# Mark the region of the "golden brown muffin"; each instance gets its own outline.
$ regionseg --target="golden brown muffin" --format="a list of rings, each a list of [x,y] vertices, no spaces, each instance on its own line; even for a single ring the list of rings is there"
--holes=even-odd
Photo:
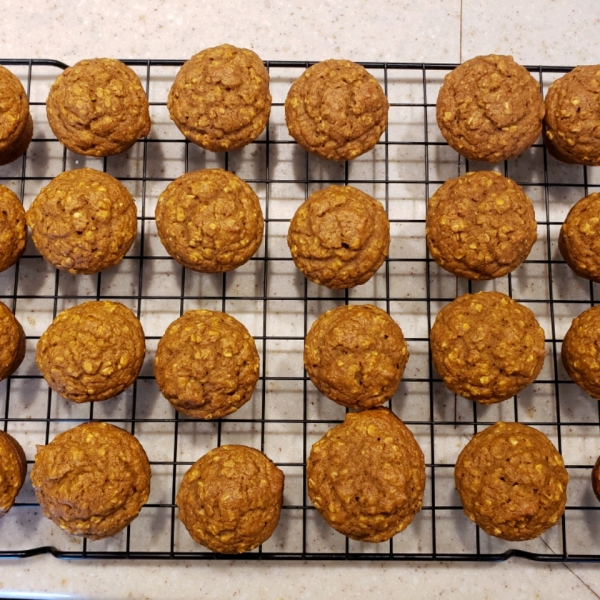
[[[47,446],[39,446],[31,476],[34,490],[44,515],[69,534],[97,540],[117,534],[134,520],[149,497],[151,472],[147,455],[138,440],[127,431],[102,422],[88,422],[59,434]]]
[[[600,350],[597,343],[600,338],[600,306],[593,306],[582,313],[574,319],[563,341],[561,354],[564,367],[571,379],[593,398],[600,400]]]
[[[597,499],[600,501],[600,456],[596,462],[592,471],[591,478],[593,491]]]
[[[132,245],[137,231],[136,207],[133,198],[125,186],[108,174],[87,168],[59,174],[40,192],[26,213],[27,223],[32,230],[33,242],[43,257],[59,269],[68,271],[73,274],[92,274],[119,263]]]
[[[20,490],[25,480],[27,468],[26,458],[22,447],[12,436],[5,432],[0,431],[0,519],[11,509]]]
[[[14,373],[23,361],[26,349],[26,339],[24,331],[21,325],[12,312],[6,305],[0,302],[0,382]]]
[[[386,312],[372,305],[347,305],[328,311],[317,319],[306,336],[304,351],[304,365],[313,384],[325,395],[339,404],[352,408],[363,409],[378,406],[392,398],[401,380],[409,355],[407,347],[401,328]]]
[[[544,332],[531,310],[499,292],[481,292],[475,295],[465,294],[446,305],[439,313],[431,330],[431,349],[433,362],[447,387],[454,393],[483,404],[490,404],[503,401],[518,393],[535,380],[541,370],[546,353]]]
[[[25,249],[27,241],[27,228],[25,212],[19,199],[11,190],[0,184],[0,271],[4,271],[13,265],[21,256]]]
[[[251,398],[259,376],[259,356],[253,339],[244,325],[232,317],[224,313],[201,309],[189,311],[170,325],[158,344],[154,368],[157,384],[161,392],[178,411],[188,416],[201,419],[213,419],[222,417],[236,411]]]
[[[520,186],[511,180],[494,171],[470,172],[458,178],[447,180],[429,201],[426,225],[427,244],[432,257],[442,267],[455,275],[475,280],[487,280],[502,276],[516,269],[528,256],[537,238],[537,226],[533,205]]]
[[[532,145],[541,133],[544,114],[544,104],[538,83],[525,68],[514,62],[511,56],[490,55],[475,57],[460,65],[447,75],[437,98],[437,122],[442,134],[452,148],[470,160],[496,162],[517,156]]]
[[[269,90],[269,75],[261,60],[253,51],[226,44],[206,49],[195,55],[181,67],[170,90],[167,105],[171,118],[187,139],[208,150],[215,152],[233,151],[248,144],[257,138],[264,129],[269,117],[272,99]]]
[[[184,476],[176,498],[179,518],[195,541],[218,553],[243,553],[258,547],[270,537],[278,524],[283,500],[284,474],[262,452],[243,445],[226,445],[212,450],[194,463]]]
[[[89,60],[82,60],[64,71],[53,84],[48,95],[46,107],[48,121],[52,130],[60,142],[70,150],[80,154],[99,157],[113,155],[126,151],[139,139],[147,135],[151,127],[148,101],[139,78],[132,69],[116,59],[98,58]]]
[[[389,252],[390,236],[390,225],[384,209],[380,202],[363,192],[350,186],[343,187],[335,185],[315,192],[299,207],[290,223],[287,240],[295,265],[309,280],[332,289],[349,288],[366,283],[382,265]]]
[[[558,241],[559,249],[566,263],[580,276],[596,282],[600,282],[600,193],[593,193],[577,202],[570,210],[561,228]]]
[[[365,68],[348,60],[336,60],[330,59],[309,67],[291,86],[285,102],[285,116],[290,135],[306,150],[322,158],[339,161],[351,160],[371,150],[376,144],[387,126],[389,103],[381,86]]]
[[[159,197],[155,215],[159,236],[168,253],[183,266],[200,272],[215,273],[230,271],[247,262],[255,253],[262,242],[264,225],[262,210],[256,194],[248,184],[232,173],[221,169],[206,169],[184,174],[171,183]]]
[[[574,163],[592,166],[600,165],[600,65],[578,66],[554,82],[548,90],[545,101],[546,113],[544,120],[544,141],[549,152],[557,159],[567,163]]]
[[[487,534],[511,541],[522,541],[536,538],[558,521],[565,509],[569,477],[561,456],[552,443],[543,433],[531,427],[518,423],[499,422],[476,434],[459,454],[455,469],[455,484],[463,505],[465,514]]]
[[[348,413],[343,423],[328,431],[326,435],[313,445],[307,465],[308,493],[311,500],[328,524],[339,532],[355,540],[378,543],[387,540],[405,529],[421,509],[425,483],[425,464],[423,454],[412,433],[392,412],[384,408],[378,408],[355,413]]]
[[[109,301],[91,301],[65,310],[59,314],[41,337],[37,345],[36,364],[50,387],[67,399],[78,403],[106,400],[119,394],[134,383],[142,366],[145,354],[145,339],[141,324],[132,311],[120,303]]]
[[[8,164],[24,154],[28,147],[33,136],[33,121],[30,113],[28,100],[25,89],[18,78],[5,67],[0,66],[0,165]]]

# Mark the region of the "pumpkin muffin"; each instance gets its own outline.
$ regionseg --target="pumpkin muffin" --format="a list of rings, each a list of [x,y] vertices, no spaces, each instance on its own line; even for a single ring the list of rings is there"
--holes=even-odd
[[[170,325],[158,344],[154,368],[157,384],[161,392],[178,411],[188,416],[201,419],[213,419],[222,417],[236,411],[250,399],[258,380],[260,360],[254,341],[245,326],[234,318],[224,313],[201,309],[189,311]]]
[[[378,406],[392,398],[401,380],[409,355],[407,347],[401,328],[386,312],[372,305],[346,305],[329,311],[319,317],[312,326],[306,337],[304,352],[304,364],[311,381],[327,397],[346,407],[362,409]]]
[[[532,203],[519,185],[499,173],[492,171],[470,172],[458,178],[448,180],[436,192],[429,201],[426,223],[427,245],[432,256],[439,265],[454,275],[474,280],[486,280],[500,277],[516,269],[528,256],[537,238],[537,224]]]
[[[12,436],[5,432],[0,431],[0,518],[7,514],[13,505],[18,494],[25,480],[27,469],[26,458],[22,447]]]
[[[376,543],[385,541],[405,529],[421,509],[425,483],[425,464],[423,454],[410,430],[388,409],[376,408],[346,415],[345,421],[332,429],[312,447],[307,465],[308,493],[311,500],[328,524],[340,533],[356,540]]]
[[[600,229],[600,193],[593,193],[577,202],[570,210],[561,228],[558,243],[559,249],[566,263],[580,276],[596,282],[600,282],[600,243],[599,239]]]
[[[600,502],[600,456],[596,462],[592,471],[591,477],[592,487],[596,497]]]
[[[19,199],[11,190],[0,184],[0,271],[4,271],[13,265],[21,256],[25,249],[27,241],[27,228],[25,212]]]
[[[58,139],[67,149],[79,154],[98,157],[113,155],[126,151],[139,139],[147,135],[151,127],[148,101],[139,78],[133,70],[118,60],[106,58],[83,60],[68,68],[58,77],[51,87],[46,105],[48,123]]]
[[[160,238],[168,253],[184,267],[206,273],[219,273],[233,270],[245,263],[254,255],[262,242],[264,225],[262,210],[256,194],[248,184],[231,172],[220,169],[206,169],[185,174],[173,181],[159,197],[155,215],[157,228]]]
[[[381,86],[365,68],[348,60],[336,60],[330,59],[309,67],[291,86],[285,102],[285,116],[290,135],[306,150],[322,158],[338,161],[351,160],[371,150],[376,144],[387,127],[389,103]]]
[[[290,223],[287,240],[295,265],[309,280],[332,289],[349,288],[366,283],[382,265],[389,252],[390,236],[390,225],[383,205],[367,194],[350,186],[343,187],[335,185],[315,192],[299,207]]]
[[[33,136],[33,121],[30,113],[29,104],[25,89],[18,78],[5,67],[0,66],[0,165],[4,165],[14,161],[25,153]]]
[[[439,313],[431,330],[431,349],[433,362],[445,384],[452,392],[482,404],[497,403],[512,397],[534,381],[540,372],[546,355],[544,332],[531,310],[499,292],[481,292],[475,295],[465,294],[446,305]]]
[[[141,324],[132,311],[120,303],[108,301],[91,301],[68,309],[60,313],[41,337],[37,345],[36,364],[50,387],[65,398],[77,403],[106,400],[119,394],[134,383],[142,366],[145,354],[145,339]]]
[[[21,325],[12,312],[6,305],[0,302],[0,382],[14,373],[20,365],[25,357],[26,345],[26,339],[24,331]]]
[[[63,173],[54,178],[38,195],[26,213],[27,223],[31,229],[33,242],[44,258],[59,269],[68,271],[73,274],[90,274],[98,272],[119,263],[132,245],[137,231],[136,207],[133,198],[125,186],[108,174],[87,168]]]
[[[179,511],[178,516],[194,540],[217,553],[243,553],[258,547],[270,537],[278,524],[283,500],[284,474],[262,452],[243,445],[227,445],[211,450],[196,462],[184,475],[176,500]]]
[[[269,90],[269,75],[260,58],[251,50],[225,44],[206,49],[195,55],[181,67],[170,90],[167,105],[170,117],[188,140],[208,150],[215,152],[233,151],[248,144],[257,138],[266,126],[270,113],[272,99]]]
[[[517,156],[532,145],[541,133],[544,114],[544,104],[538,83],[524,67],[514,62],[511,56],[490,55],[475,57],[458,66],[446,76],[437,99],[437,122],[442,134],[452,148],[470,160],[496,162]]]
[[[476,434],[459,454],[455,469],[455,483],[466,515],[489,535],[510,541],[521,541],[534,539],[558,522],[565,509],[569,477],[562,458],[550,440],[541,432],[524,424],[499,422]]]
[[[98,540],[117,534],[134,520],[149,497],[151,472],[147,455],[138,440],[127,431],[102,422],[92,422],[83,424],[57,435],[47,446],[38,446],[31,478],[36,496],[45,516],[50,519],[68,534],[85,537],[90,540]]]

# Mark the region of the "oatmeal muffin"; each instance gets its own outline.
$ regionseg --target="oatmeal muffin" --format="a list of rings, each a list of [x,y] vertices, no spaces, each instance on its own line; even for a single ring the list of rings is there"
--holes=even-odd
[[[545,101],[546,113],[544,120],[544,141],[549,152],[556,158],[564,162],[593,166],[600,165],[600,65],[578,66],[554,82],[548,90]]]
[[[291,86],[285,102],[285,116],[290,135],[306,150],[322,158],[338,161],[351,160],[371,150],[376,144],[387,126],[389,103],[381,86],[365,68],[348,60],[336,60],[330,59],[309,67]]]
[[[259,356],[253,339],[244,325],[232,317],[224,313],[201,309],[189,311],[170,325],[158,345],[154,367],[157,384],[161,392],[178,411],[188,416],[203,419],[213,419],[222,417],[236,411],[251,398],[259,376]]]
[[[571,379],[593,398],[600,400],[600,350],[597,343],[600,338],[600,306],[595,306],[586,310],[574,319],[563,341],[561,354],[564,367]]]
[[[24,331],[21,325],[12,312],[6,305],[0,302],[0,382],[11,375],[20,365],[25,357],[26,345],[26,339]]]
[[[4,271],[13,265],[21,256],[25,249],[27,241],[27,228],[25,212],[19,199],[11,190],[0,184],[0,271]]]
[[[591,477],[592,487],[596,497],[600,502],[600,456],[596,462],[592,471]]]
[[[25,89],[18,78],[5,67],[0,66],[0,165],[4,165],[14,161],[25,153],[33,136],[33,121],[30,113],[28,100]]]
[[[197,145],[214,152],[232,151],[241,148],[256,139],[264,129],[269,117],[272,99],[269,90],[269,75],[261,60],[253,51],[226,44],[206,49],[195,55],[181,67],[170,90],[167,105],[171,118],[186,138]]]
[[[109,301],[91,301],[65,310],[59,314],[41,337],[37,345],[36,364],[50,387],[64,397],[77,403],[106,400],[119,394],[134,383],[142,366],[145,354],[145,339],[141,324],[132,311],[120,303]]]
[[[12,436],[5,432],[0,431],[0,518],[2,518],[12,507],[19,492],[25,480],[27,469],[26,457],[21,446]]]
[[[47,446],[38,446],[31,478],[36,496],[45,516],[50,519],[68,534],[85,537],[90,540],[97,540],[115,535],[134,520],[149,497],[151,472],[147,456],[142,446],[134,436],[124,430],[102,422],[88,422],[59,434]]]
[[[308,493],[311,500],[328,524],[342,534],[356,540],[377,543],[387,540],[405,529],[421,509],[425,483],[425,464],[423,454],[410,430],[388,409],[377,408],[356,413],[348,413],[343,423],[328,431],[326,435],[313,445],[307,465]]]
[[[178,516],[194,540],[217,553],[243,553],[258,547],[270,537],[278,524],[283,500],[284,474],[262,452],[243,445],[227,445],[211,450],[196,462],[184,475],[176,500],[179,511]]]
[[[600,193],[593,193],[577,202],[570,210],[561,228],[558,241],[559,249],[566,263],[580,276],[596,282],[600,282],[600,242],[599,238],[600,230]]]
[[[79,62],[64,71],[53,84],[48,95],[46,107],[48,121],[53,132],[61,143],[73,152],[89,156],[102,157],[116,154],[126,151],[139,139],[147,135],[151,127],[148,101],[138,76],[126,65],[116,59],[98,58]]]
[[[488,55],[475,57],[460,65],[447,75],[437,98],[437,122],[442,134],[452,148],[470,160],[496,162],[517,156],[532,145],[541,133],[544,114],[544,104],[538,83],[525,68],[514,62],[511,56]]]
[[[90,274],[98,272],[119,263],[132,245],[137,231],[136,207],[133,198],[125,186],[108,174],[87,168],[63,173],[53,179],[38,195],[26,213],[27,223],[31,229],[33,242],[43,257],[59,269],[68,271],[73,274]]]
[[[455,275],[474,280],[487,280],[502,276],[516,269],[528,256],[537,238],[537,226],[533,205],[520,186],[511,180],[494,171],[470,172],[458,178],[447,180],[429,201],[426,225],[427,244],[432,257],[443,268]]]
[[[475,295],[465,294],[447,305],[440,311],[431,330],[431,349],[433,362],[447,387],[454,393],[483,404],[497,403],[512,397],[534,381],[540,372],[545,358],[545,335],[531,310],[499,292],[481,292]]]
[[[562,458],[550,440],[541,432],[524,424],[499,422],[476,434],[459,454],[455,469],[455,483],[466,515],[487,534],[511,541],[533,540],[558,522],[565,509],[567,486],[569,477]]]
[[[190,269],[207,273],[229,272],[247,262],[255,253],[262,242],[264,225],[262,210],[256,194],[248,184],[232,173],[221,169],[206,169],[185,174],[173,181],[159,197],[155,214],[157,229],[162,242],[169,254],[182,265]]]
[[[319,317],[312,326],[306,337],[304,352],[304,365],[313,384],[329,398],[346,407],[361,409],[376,407],[392,398],[401,380],[409,355],[407,347],[401,328],[386,312],[372,305],[346,305],[329,311]]]
[[[390,225],[384,209],[380,202],[363,192],[350,186],[343,187],[335,185],[315,192],[299,207],[290,223],[287,240],[295,265],[309,280],[332,289],[349,288],[366,283],[382,265],[389,252],[390,236]]]

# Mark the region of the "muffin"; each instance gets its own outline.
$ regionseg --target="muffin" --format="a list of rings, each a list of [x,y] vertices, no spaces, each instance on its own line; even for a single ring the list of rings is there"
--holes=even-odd
[[[600,306],[593,306],[582,313],[574,319],[563,341],[561,354],[564,367],[571,379],[587,393],[595,399],[600,400],[600,350],[597,343],[600,338]]]
[[[25,211],[19,199],[11,190],[0,184],[0,271],[4,271],[13,265],[21,256],[25,249],[27,241],[27,228]]]
[[[10,309],[4,304],[0,302],[0,381],[4,380],[17,370],[24,358],[26,349],[26,339],[24,331],[22,327]]]
[[[486,533],[510,541],[521,541],[534,539],[556,523],[564,512],[569,477],[561,456],[552,443],[543,433],[531,427],[518,423],[499,422],[476,434],[459,454],[455,469],[455,483],[466,515]]]
[[[197,461],[184,475],[176,500],[179,511],[178,517],[196,542],[218,553],[243,553],[258,547],[270,537],[278,524],[283,500],[284,474],[262,452],[243,445],[228,445],[213,449]]]
[[[89,60],[83,60],[68,68],[58,77],[51,87],[46,104],[47,118],[53,132],[61,143],[72,152],[90,156],[101,157],[118,154],[127,150],[139,139],[147,135],[151,127],[148,101],[138,76],[126,65],[116,59],[98,58]]]
[[[260,58],[251,50],[225,44],[206,49],[195,55],[181,67],[170,90],[167,105],[170,117],[188,140],[208,150],[215,152],[233,151],[248,144],[257,138],[264,129],[269,117],[272,99],[269,90],[269,75]]]
[[[159,197],[155,215],[157,228],[160,238],[168,253],[181,264],[190,269],[207,273],[219,273],[233,270],[248,261],[255,253],[262,242],[264,225],[262,210],[256,194],[248,184],[232,173],[221,169],[206,169],[185,174],[173,181]]]
[[[425,484],[425,464],[423,454],[410,430],[388,409],[378,408],[357,413],[347,413],[344,423],[333,428],[312,447],[307,465],[308,494],[315,507],[329,525],[339,532],[355,540],[377,543],[385,541],[402,531],[410,524],[421,508]]]
[[[11,509],[20,490],[25,480],[27,468],[26,458],[22,447],[12,436],[5,432],[0,431],[0,519]]]
[[[578,66],[554,82],[548,90],[545,101],[546,114],[544,120],[544,139],[547,150],[556,158],[564,162],[595,166],[600,165],[600,99],[598,95],[600,91],[600,65]]]
[[[596,462],[592,471],[591,477],[592,487],[596,497],[600,502],[600,456]]]
[[[442,134],[452,148],[470,160],[496,162],[517,156],[532,145],[541,133],[544,114],[544,104],[538,83],[525,68],[514,62],[511,56],[488,55],[475,57],[460,65],[447,75],[438,95],[436,110],[437,122]]]
[[[578,201],[570,210],[561,228],[558,243],[559,249],[566,263],[580,276],[596,282],[600,282],[600,242],[598,238],[600,231],[600,193],[593,193]]]
[[[401,380],[409,355],[406,343],[401,329],[386,312],[372,305],[347,305],[328,311],[317,319],[306,336],[304,351],[304,365],[313,384],[330,399],[346,407],[360,409],[376,407],[392,398]]]
[[[516,269],[528,256],[537,238],[537,226],[533,205],[520,186],[511,180],[494,171],[470,172],[458,178],[447,180],[429,201],[426,223],[427,245],[432,256],[439,265],[454,275],[474,280],[487,280],[502,276]]]
[[[65,310],[59,314],[41,337],[37,345],[36,364],[50,387],[62,396],[76,403],[106,400],[119,394],[134,383],[141,369],[145,354],[145,339],[141,323],[133,313],[121,303],[109,301],[91,301]]]
[[[389,252],[390,236],[390,225],[384,209],[380,202],[363,192],[350,186],[343,187],[335,185],[315,192],[299,207],[290,223],[287,240],[295,265],[309,280],[332,289],[349,288],[366,283],[382,265]]]
[[[88,422],[59,434],[47,446],[38,446],[31,478],[36,496],[45,516],[50,519],[68,534],[85,537],[90,540],[98,540],[117,534],[134,520],[149,497],[151,471],[147,456],[142,446],[134,436],[124,430],[102,422]]]
[[[331,59],[316,64],[308,68],[291,86],[285,102],[285,116],[290,135],[306,150],[321,158],[338,161],[351,160],[371,150],[376,144],[387,127],[389,103],[381,86],[365,68],[348,60],[335,60]]]
[[[38,195],[26,213],[27,223],[31,229],[33,242],[44,258],[59,269],[68,271],[73,274],[90,274],[98,272],[119,263],[132,245],[137,231],[136,207],[133,198],[125,186],[107,173],[86,168],[63,173],[54,178]]]
[[[17,77],[4,67],[0,65],[0,165],[4,165],[14,161],[25,153],[33,136],[33,121],[30,113],[28,100],[25,89]]]
[[[232,317],[224,313],[201,309],[189,311],[170,325],[158,344],[154,368],[157,384],[161,392],[178,411],[188,416],[201,419],[213,419],[222,417],[236,411],[251,398],[259,376],[259,356],[253,339],[244,325]]]
[[[465,294],[446,305],[439,313],[431,330],[430,340],[433,363],[446,385],[452,392],[482,404],[491,404],[503,401],[518,393],[535,380],[542,368],[545,356],[545,335],[531,310],[499,292],[481,292],[475,295]]]

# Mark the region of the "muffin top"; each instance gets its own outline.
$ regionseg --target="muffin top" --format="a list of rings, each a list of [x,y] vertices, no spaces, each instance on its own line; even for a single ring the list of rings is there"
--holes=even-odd
[[[343,187],[335,185],[315,192],[299,207],[290,223],[287,242],[296,266],[311,281],[332,289],[350,288],[364,283],[372,277],[382,264],[388,254],[390,239],[390,225],[384,209],[380,202],[363,192],[350,186]]]
[[[115,59],[98,58],[89,60],[83,60],[68,68],[58,77],[51,87],[46,105],[48,121],[52,130],[60,142],[70,150],[79,154],[100,157],[121,153],[129,148],[139,139],[149,133],[151,126],[148,101],[138,76],[125,64]]]
[[[26,347],[26,341],[25,334],[22,327],[12,312],[4,303],[0,302],[0,381],[10,376],[20,365],[25,355]]]
[[[27,467],[26,458],[23,450],[20,444],[10,435],[4,431],[0,431],[0,519],[11,509],[26,477]]]
[[[538,83],[525,68],[514,62],[511,56],[490,55],[475,57],[458,66],[446,76],[437,99],[437,120],[439,128],[451,147],[468,159],[495,162],[517,156],[534,143],[541,133],[544,114],[544,104]]]
[[[387,127],[389,104],[382,87],[365,68],[348,60],[332,60],[320,62],[308,68],[291,86],[285,102],[285,116],[290,135],[306,150],[322,158],[339,161],[353,159],[373,148]]]
[[[0,271],[4,271],[14,264],[24,252],[27,241],[27,228],[25,212],[19,199],[11,190],[0,184]]]
[[[520,186],[511,180],[494,171],[480,171],[468,173],[458,178],[448,180],[435,193],[429,201],[426,225],[427,244],[432,257],[442,267],[455,275],[475,280],[485,280],[500,277],[514,270],[527,258],[537,238],[537,226],[533,205]]]
[[[181,67],[170,90],[167,104],[170,116],[187,139],[210,151],[217,152],[233,151],[246,145],[256,139],[264,129],[269,117],[271,105],[271,96],[269,90],[269,75],[260,58],[251,50],[224,44],[213,48],[206,49],[195,55]]]
[[[11,146],[17,143],[28,127],[30,119],[28,99],[24,88],[20,81],[13,73],[3,66],[0,66],[0,156],[6,152],[10,152]]]

